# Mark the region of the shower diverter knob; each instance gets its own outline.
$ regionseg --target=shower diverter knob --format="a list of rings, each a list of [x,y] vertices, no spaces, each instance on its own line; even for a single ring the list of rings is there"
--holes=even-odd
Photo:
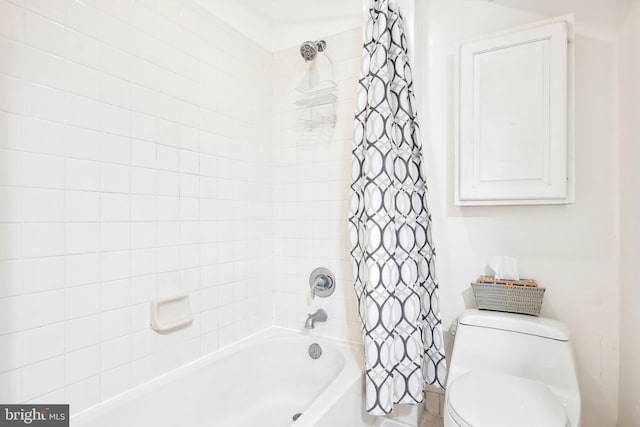
[[[309,282],[311,293],[311,298],[314,298],[316,295],[323,298],[330,296],[335,290],[335,277],[331,271],[326,268],[320,267],[313,270],[309,278]]]

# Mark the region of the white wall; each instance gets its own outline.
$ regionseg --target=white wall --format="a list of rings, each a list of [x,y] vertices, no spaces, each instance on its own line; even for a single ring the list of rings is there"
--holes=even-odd
[[[640,216],[640,173],[637,168],[640,163],[640,123],[638,119],[640,115],[640,0],[619,0],[620,43],[619,48],[620,82],[620,132],[621,222],[620,226],[621,232],[620,347],[619,427],[630,427],[640,425],[640,367],[636,359],[640,353],[640,312],[636,303],[640,300],[640,289],[637,282],[637,261],[640,257],[640,226],[637,221]]]
[[[616,112],[616,59],[617,16],[615,2],[581,1],[500,0],[492,2],[472,0],[431,0],[417,3],[416,29],[418,102],[420,106],[430,203],[432,209],[438,271],[441,287],[441,304],[446,328],[465,307],[463,295],[471,282],[482,272],[491,255],[511,255],[518,258],[522,277],[536,278],[547,289],[542,314],[566,322],[571,329],[583,402],[583,426],[608,427],[616,424],[618,384],[618,202]],[[562,206],[458,207],[453,204],[453,57],[455,41],[568,13],[575,13],[576,95],[576,204]]]
[[[187,0],[44,1],[0,0],[0,402],[68,402],[75,412],[272,324],[272,274],[271,169],[270,164],[272,56]],[[149,330],[149,302],[152,298],[188,291],[196,318],[192,327],[166,336]]]
[[[326,306],[329,316],[328,322],[317,324],[313,333],[360,341],[360,324],[358,319],[349,254],[347,226],[355,95],[361,55],[361,28],[344,32],[321,35],[327,42],[327,51],[334,63],[335,80],[338,84],[337,122],[331,138],[315,142],[300,142],[301,130],[295,125],[299,110],[294,103],[298,94],[295,89],[302,83],[310,66],[303,61],[296,46],[274,53],[274,135],[273,139],[274,193],[275,325],[302,330],[307,314]],[[338,279],[335,293],[329,298],[310,299],[308,278],[313,269],[322,266],[331,269]],[[320,54],[315,65],[320,80],[331,78],[329,62]]]
[[[259,45],[275,52],[283,50],[308,40],[317,40],[327,35],[340,33],[357,27],[361,25],[360,5],[357,0],[272,0],[268,1],[260,0],[235,0],[231,1],[209,0],[194,0],[213,14],[229,24]]]

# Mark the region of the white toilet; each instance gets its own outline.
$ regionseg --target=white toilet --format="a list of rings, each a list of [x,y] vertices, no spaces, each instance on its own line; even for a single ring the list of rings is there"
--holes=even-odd
[[[562,323],[546,318],[489,311],[467,310],[460,316],[448,374],[444,412],[444,427],[580,427],[581,402],[573,357],[569,339],[569,329]]]

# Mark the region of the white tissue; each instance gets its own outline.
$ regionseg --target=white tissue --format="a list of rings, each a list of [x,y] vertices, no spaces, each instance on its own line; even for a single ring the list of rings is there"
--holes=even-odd
[[[490,259],[489,267],[493,270],[494,274],[494,278],[499,279],[515,280],[519,280],[519,274],[518,270],[517,261],[515,258],[507,256],[495,256]]]

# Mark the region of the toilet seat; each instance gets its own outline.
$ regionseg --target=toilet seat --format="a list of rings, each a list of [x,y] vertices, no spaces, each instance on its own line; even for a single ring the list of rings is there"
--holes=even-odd
[[[453,420],[462,427],[567,427],[568,421],[564,407],[546,385],[538,381],[492,372],[476,372],[472,371],[456,379],[448,388],[447,408]]]

